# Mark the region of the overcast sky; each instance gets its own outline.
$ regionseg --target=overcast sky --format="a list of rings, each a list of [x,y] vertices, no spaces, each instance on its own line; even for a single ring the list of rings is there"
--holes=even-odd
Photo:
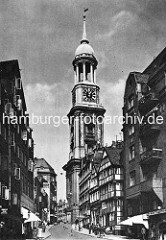
[[[89,8],[87,15],[87,36],[95,52],[95,55],[99,63],[97,73],[97,82],[101,88],[101,92],[102,102],[107,111],[105,114],[110,116],[122,114],[122,110],[125,81],[130,71],[143,71],[152,60],[166,45],[166,0],[160,0],[65,0],[0,0],[0,55],[1,61],[13,59],[18,59],[21,70],[21,74],[29,113],[41,116],[66,116],[71,107],[71,91],[74,85],[74,75],[72,65],[75,51],[82,37],[82,16],[83,8]],[[65,175],[59,175],[62,171],[62,166],[68,161],[69,147],[69,132],[68,125],[61,125],[55,128],[52,123],[51,125],[33,125],[35,146],[35,157],[44,157],[52,166],[58,175],[58,198],[65,198]],[[111,144],[117,134],[120,140],[119,133],[122,127],[118,124],[105,126],[105,143]]]

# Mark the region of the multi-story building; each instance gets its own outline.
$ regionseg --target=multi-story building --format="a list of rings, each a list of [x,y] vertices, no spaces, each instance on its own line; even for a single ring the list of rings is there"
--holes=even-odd
[[[34,211],[33,196],[33,147],[32,130],[29,126],[28,116],[26,112],[27,111],[23,88],[20,73],[19,65],[17,60],[12,60],[10,61],[0,62],[0,209],[0,220],[3,220],[7,228],[7,234],[10,232],[15,235],[20,236],[22,232],[22,214],[21,208],[24,207],[31,211]]]
[[[165,94],[166,90],[166,47],[142,73],[134,72],[130,73],[126,82],[126,86],[124,98],[124,104],[123,113],[126,118],[126,115],[133,117],[127,122],[123,124],[124,141],[124,154],[125,162],[124,160],[125,176],[125,194],[126,198],[125,205],[125,217],[146,213],[149,217],[150,230],[149,232],[154,236],[158,237],[166,231],[166,224],[164,223],[166,203],[165,177],[166,171],[166,164],[165,160],[166,150],[165,124],[166,116],[165,106],[166,102]],[[133,122],[134,116],[137,117],[137,121]],[[156,227],[152,229],[151,223]]]
[[[74,71],[75,77],[75,83],[74,87],[72,91],[72,107],[68,115],[69,120],[70,134],[70,149],[69,160],[63,168],[66,172],[66,196],[71,210],[72,218],[74,222],[79,215],[79,176],[81,165],[81,159],[85,158],[92,150],[94,146],[97,142],[103,145],[103,118],[105,111],[103,107],[100,102],[100,96],[99,91],[100,89],[96,82],[96,71],[98,62],[96,60],[93,48],[90,45],[88,40],[86,36],[86,19],[84,15],[83,22],[83,36],[80,44],[76,50],[75,54],[75,58],[73,62]]]
[[[118,225],[122,219],[123,217],[123,203],[124,199],[123,186],[123,180],[124,174],[123,176],[122,155],[121,156],[122,148],[122,141],[117,141],[112,143],[113,144],[109,147],[105,147],[103,153],[103,157],[100,165],[99,172],[99,184],[100,202],[101,206],[100,211],[100,221],[103,227],[110,227],[113,233],[120,233],[122,227]]]
[[[62,222],[66,223],[68,220],[67,215],[67,211],[66,211],[67,209],[67,205],[65,199],[64,201],[61,199],[60,199],[57,204],[57,222]]]
[[[50,216],[55,214],[57,210],[57,185],[56,176],[57,176],[54,170],[46,160],[42,158],[41,159],[35,158],[34,171],[35,185],[36,183],[35,190],[35,200],[36,206],[39,212],[41,219],[50,222]]]
[[[123,218],[123,207],[124,197],[123,186],[124,182],[123,165],[122,166],[123,161],[123,157],[122,153],[123,143],[122,141],[113,142],[110,147],[99,147],[97,146],[91,159],[90,164],[89,190],[88,192],[89,196],[90,214],[89,223],[95,225],[98,223],[100,223],[102,227],[106,228],[109,227],[111,232],[118,234],[121,232],[122,228],[119,224]]]
[[[90,201],[89,194],[90,176],[91,178],[90,172],[92,155],[86,155],[86,157],[81,160],[81,164],[79,176],[79,202],[80,218],[83,217],[84,221],[84,226],[88,226],[88,225],[90,221]]]
[[[103,159],[104,149],[105,148],[102,147],[95,149],[93,157],[91,163],[91,168],[90,166],[91,171],[90,176],[89,193],[90,205],[90,224],[96,225],[100,222],[101,210],[100,194],[99,187],[99,170]]]

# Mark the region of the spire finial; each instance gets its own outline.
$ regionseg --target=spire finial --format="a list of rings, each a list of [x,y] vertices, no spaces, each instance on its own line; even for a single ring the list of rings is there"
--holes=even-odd
[[[86,36],[86,13],[88,10],[88,8],[84,8],[83,19],[83,34],[81,42],[82,44],[84,42],[89,43],[89,42]]]

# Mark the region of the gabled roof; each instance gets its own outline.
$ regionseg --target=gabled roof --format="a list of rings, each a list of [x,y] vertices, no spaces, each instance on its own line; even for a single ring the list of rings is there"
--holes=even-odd
[[[56,174],[54,170],[48,162],[43,158],[40,159],[36,158],[35,159],[35,168],[40,168],[47,169],[51,172],[50,173]]]
[[[110,161],[112,165],[120,165],[120,154],[122,150],[123,149],[113,148],[112,146],[110,147],[105,147],[105,150],[109,159],[109,161]]]
[[[153,60],[143,72],[143,73],[148,74],[152,74],[157,70],[163,65],[166,63],[166,46],[157,56],[157,57],[153,59]]]
[[[93,163],[96,170],[96,172],[98,172],[101,164],[102,159],[103,161],[103,157],[104,151],[103,150],[105,149],[100,149],[96,151],[93,158]]]
[[[126,84],[125,88],[124,97],[127,96],[128,92],[130,93],[130,88],[134,88],[133,87],[135,88],[137,83],[143,83],[147,84],[148,80],[149,80],[149,76],[148,74],[144,74],[139,72],[130,72],[128,77],[126,81]]]

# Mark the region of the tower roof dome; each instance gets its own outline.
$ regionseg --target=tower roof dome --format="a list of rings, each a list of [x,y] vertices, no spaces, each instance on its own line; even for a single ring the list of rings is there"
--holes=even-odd
[[[82,42],[77,48],[75,52],[75,56],[82,55],[83,54],[94,55],[94,51],[90,44],[84,41],[82,41]]]

